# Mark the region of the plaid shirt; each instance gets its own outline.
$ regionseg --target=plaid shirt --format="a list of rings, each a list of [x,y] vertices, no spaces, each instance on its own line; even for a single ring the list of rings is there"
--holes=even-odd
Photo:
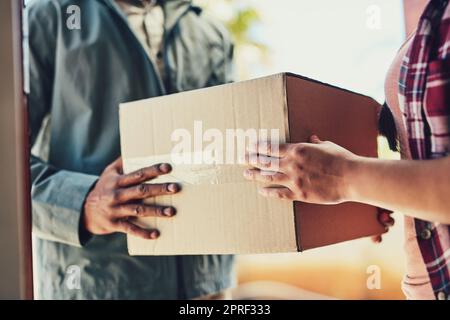
[[[430,159],[448,156],[450,152],[450,9],[449,0],[431,0],[422,15],[414,38],[402,63],[399,87],[400,100],[404,115],[404,119],[408,134],[411,154],[414,159]],[[435,296],[439,299],[450,299],[450,226],[442,224],[415,219],[415,226],[420,250],[427,269]]]

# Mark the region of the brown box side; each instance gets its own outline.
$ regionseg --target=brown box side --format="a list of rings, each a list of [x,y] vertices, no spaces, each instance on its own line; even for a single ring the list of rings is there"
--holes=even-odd
[[[286,89],[288,108],[289,136],[290,142],[306,142],[312,134],[316,134],[323,140],[330,140],[361,156],[377,157],[377,116],[380,105],[368,97],[291,74],[286,74]],[[377,221],[378,209],[372,206],[356,203],[346,203],[332,206],[309,204],[295,201],[294,207],[297,229],[297,244],[300,251],[372,235],[383,233],[384,229]]]

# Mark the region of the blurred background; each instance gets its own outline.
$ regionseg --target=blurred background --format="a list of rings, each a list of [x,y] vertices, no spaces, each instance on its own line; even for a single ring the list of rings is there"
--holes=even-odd
[[[235,52],[237,81],[280,72],[289,71],[371,96],[380,102],[384,103],[384,78],[391,61],[407,35],[413,31],[418,17],[427,1],[421,0],[346,0],[339,1],[325,0],[285,0],[281,1],[259,0],[196,0],[209,14],[223,21],[233,35],[236,47]],[[405,299],[401,289],[401,281],[404,271],[403,240],[403,215],[396,213],[396,225],[384,236],[381,244],[374,244],[367,238],[296,254],[239,256],[238,261],[239,285],[234,292],[234,298],[272,298],[295,299],[335,298],[342,299]],[[386,141],[379,139],[379,152],[381,157],[397,159],[398,155],[388,150]],[[379,276],[379,288],[368,288],[367,282],[373,280],[374,270]]]

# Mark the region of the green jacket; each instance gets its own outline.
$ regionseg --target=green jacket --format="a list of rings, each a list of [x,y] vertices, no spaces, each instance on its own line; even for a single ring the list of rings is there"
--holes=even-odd
[[[166,18],[163,55],[166,67],[167,82],[163,84],[156,68],[129,27],[126,18],[112,0],[38,0],[30,3],[28,10],[29,36],[29,121],[33,155],[31,161],[35,282],[35,296],[41,299],[163,299],[192,298],[217,292],[233,286],[233,256],[132,257],[127,254],[126,235],[95,236],[86,241],[80,235],[80,215],[85,197],[103,169],[120,155],[118,117],[118,105],[124,102],[225,83],[232,80],[232,45],[226,31],[219,25],[203,16],[201,10],[185,0],[166,0],[163,6]],[[78,5],[81,13],[81,29],[71,30],[66,26],[69,5]]]

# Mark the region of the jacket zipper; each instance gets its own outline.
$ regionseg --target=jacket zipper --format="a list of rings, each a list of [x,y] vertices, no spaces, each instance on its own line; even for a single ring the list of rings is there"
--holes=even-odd
[[[180,15],[178,19],[169,32],[164,28],[163,43],[163,49],[164,69],[166,77],[166,83],[163,82],[159,71],[154,62],[148,55],[141,43],[129,26],[128,21],[119,9],[115,7],[115,5],[108,1],[106,1],[111,10],[118,15],[129,31],[137,44],[145,55],[148,62],[152,65],[153,69],[157,76],[159,83],[164,95],[171,91],[173,88],[166,88],[166,86],[171,83],[168,80],[169,75],[168,70],[168,55],[167,44],[169,39],[173,32],[177,27],[179,22],[184,15],[192,9],[192,4]],[[177,287],[177,293],[178,299],[186,299],[186,290],[184,281],[183,262],[181,257],[175,256],[176,267]]]
[[[116,15],[120,17],[120,19],[125,25],[128,31],[131,35],[135,42],[138,46],[152,67],[156,75],[163,95],[167,94],[167,91],[164,82],[163,82],[159,71],[153,60],[153,59],[150,58],[148,54],[145,50],[143,46],[130,27],[127,19],[120,9],[116,7],[116,5],[109,0],[104,0],[104,1],[107,5]],[[167,68],[165,64],[164,68],[166,72]],[[165,46],[163,47],[164,51],[166,51]],[[164,35],[166,32],[166,30],[164,30]]]

